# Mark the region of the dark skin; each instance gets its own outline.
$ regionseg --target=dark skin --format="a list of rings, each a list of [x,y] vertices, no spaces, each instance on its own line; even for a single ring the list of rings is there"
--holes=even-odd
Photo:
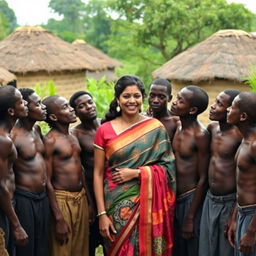
[[[208,174],[209,188],[213,195],[221,196],[236,192],[236,178],[235,172],[236,168],[235,155],[238,148],[242,140],[242,136],[240,132],[236,126],[227,123],[226,119],[227,113],[227,109],[229,106],[228,100],[231,97],[223,92],[217,96],[215,103],[211,107],[210,114],[209,116],[211,120],[216,122],[211,122],[208,127],[211,134],[211,155]]]
[[[17,245],[26,245],[28,242],[28,237],[25,231],[22,227],[20,223],[12,205],[12,201],[13,195],[15,188],[15,182],[13,168],[13,163],[17,157],[17,152],[15,147],[10,137],[10,132],[17,119],[21,117],[25,117],[27,115],[27,111],[26,102],[22,98],[20,93],[17,89],[14,98],[15,96],[15,105],[11,108],[9,108],[5,118],[0,120],[0,171],[0,205],[2,209],[6,215],[10,223],[12,234],[14,238]]]
[[[181,125],[178,127],[173,140],[173,148],[176,160],[177,176],[177,194],[180,195],[192,190],[195,189],[193,199],[189,210],[183,225],[182,232],[182,237],[185,239],[189,239],[193,238],[193,231],[194,227],[193,222],[197,212],[202,203],[207,187],[207,175],[209,160],[210,134],[197,120],[197,107],[194,107],[192,103],[193,97],[193,93],[184,87],[177,95],[177,99],[173,102],[171,110],[172,114],[180,117]]]
[[[14,165],[15,178],[16,186],[25,190],[36,193],[44,191],[46,186],[46,166],[44,158],[45,149],[43,143],[41,131],[39,127],[35,125],[35,121],[42,121],[46,119],[46,108],[41,102],[41,100],[37,94],[34,93],[29,96],[28,105],[29,113],[28,111],[28,116],[20,119],[18,121],[12,130],[12,138],[18,153],[18,158],[15,160]]]
[[[71,130],[72,134],[76,136],[78,140],[82,150],[81,155],[82,153],[82,163],[86,171],[92,171],[86,175],[92,180],[93,175],[93,169],[94,153],[93,140],[97,129],[100,124],[100,120],[97,119],[96,106],[92,99],[89,95],[84,94],[77,98],[75,102],[76,105],[75,110],[77,116],[80,120],[82,122]]]
[[[94,151],[93,142],[97,129],[100,124],[100,120],[97,117],[96,106],[92,98],[89,95],[85,94],[77,98],[75,101],[76,106],[75,109],[76,116],[80,119],[81,123],[72,129],[71,132],[78,140],[81,148],[81,156],[82,164],[84,168],[88,188],[87,191],[89,191],[88,198],[91,208],[90,206],[91,223],[94,219],[95,211],[96,206],[93,200],[94,196],[93,189],[93,173],[94,155]]]
[[[81,150],[77,139],[69,133],[69,124],[75,122],[76,120],[74,109],[70,107],[66,99],[59,97],[52,103],[54,107],[49,117],[53,121],[52,127],[45,139],[45,140],[47,171],[47,182],[48,194],[53,215],[55,222],[56,239],[61,245],[68,242],[69,233],[70,231],[68,226],[64,219],[57,202],[54,190],[64,190],[72,192],[80,191],[84,185],[84,179],[82,171],[81,160],[80,156]]]
[[[148,101],[150,108],[152,116],[162,122],[166,129],[169,135],[171,141],[173,141],[173,138],[179,122],[179,117],[175,116],[174,117],[168,109],[168,102],[170,102],[173,96],[169,94],[166,86],[162,85],[154,84],[152,84],[150,88],[149,96],[148,97]]]
[[[256,166],[256,126],[255,122],[251,120],[246,112],[240,111],[238,104],[240,100],[238,95],[234,100],[231,107],[228,110],[228,123],[236,125],[240,131],[243,136],[243,140],[236,154],[236,158],[237,166],[236,170],[237,190],[237,201],[240,206],[248,206],[256,204],[256,174],[255,170]],[[251,251],[256,242],[255,240],[256,234],[256,210],[251,221],[246,231],[239,242],[239,251],[246,255],[250,254]],[[234,212],[231,225],[228,232],[228,238],[230,243],[234,248],[234,240],[235,236],[236,224],[237,208]]]

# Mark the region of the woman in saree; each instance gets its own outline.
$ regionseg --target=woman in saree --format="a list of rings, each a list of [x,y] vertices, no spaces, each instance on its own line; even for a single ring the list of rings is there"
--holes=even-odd
[[[158,120],[144,116],[140,114],[141,108],[145,94],[144,85],[137,76],[127,75],[120,78],[115,85],[115,97],[105,118],[102,125],[98,128],[94,141],[94,189],[98,212],[100,234],[104,237],[107,254],[111,256],[121,255],[130,256],[172,255],[173,241],[173,220],[175,200],[175,175],[174,160],[168,135],[164,127]]]

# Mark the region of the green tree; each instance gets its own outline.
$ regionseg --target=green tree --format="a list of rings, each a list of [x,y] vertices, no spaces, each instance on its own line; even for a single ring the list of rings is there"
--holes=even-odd
[[[0,13],[1,25],[0,29],[2,30],[3,27],[5,28],[4,29],[8,35],[10,33],[17,27],[17,20],[14,11],[10,8],[5,0],[0,0]],[[3,33],[1,30],[0,35],[1,34]]]
[[[9,33],[10,27],[8,21],[5,16],[1,13],[0,14],[0,40],[4,39]]]
[[[83,21],[84,21],[85,33],[85,38],[87,42],[102,50],[106,53],[108,51],[108,47],[107,42],[109,38],[111,31],[112,18],[110,16],[107,11],[106,0],[90,0],[86,6],[85,9],[85,13]]]
[[[115,11],[119,13],[119,17],[130,23],[129,27],[133,30],[135,46],[141,46],[150,47],[159,51],[166,61],[183,51],[220,29],[227,29],[234,28],[248,30],[252,29],[252,25],[255,20],[255,15],[247,9],[241,4],[229,4],[224,0],[216,0],[214,1],[208,0],[123,0],[109,0],[109,6]]]
[[[63,20],[61,20],[65,23],[66,27],[65,26],[66,30],[72,31],[74,34],[78,34],[82,32],[83,28],[81,18],[82,14],[83,16],[85,4],[80,0],[50,0],[49,5],[50,8],[56,13],[63,16]]]

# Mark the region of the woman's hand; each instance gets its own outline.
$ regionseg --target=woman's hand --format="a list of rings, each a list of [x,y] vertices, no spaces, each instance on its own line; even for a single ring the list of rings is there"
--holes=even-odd
[[[116,234],[117,233],[112,222],[109,217],[105,214],[100,216],[99,217],[99,227],[100,233],[103,237],[107,238],[112,242],[114,241],[114,237],[111,233],[111,232]]]
[[[114,183],[119,184],[121,184],[128,181],[139,177],[140,171],[139,169],[121,168],[115,168],[116,172],[112,175],[112,179]]]

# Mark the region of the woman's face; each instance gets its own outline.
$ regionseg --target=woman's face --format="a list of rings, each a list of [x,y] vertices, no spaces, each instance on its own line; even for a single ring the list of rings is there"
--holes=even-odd
[[[118,99],[118,102],[123,114],[128,115],[135,115],[139,113],[141,108],[142,102],[143,104],[143,99],[142,94],[137,85],[129,85],[131,86],[127,86],[123,92],[120,95]]]

